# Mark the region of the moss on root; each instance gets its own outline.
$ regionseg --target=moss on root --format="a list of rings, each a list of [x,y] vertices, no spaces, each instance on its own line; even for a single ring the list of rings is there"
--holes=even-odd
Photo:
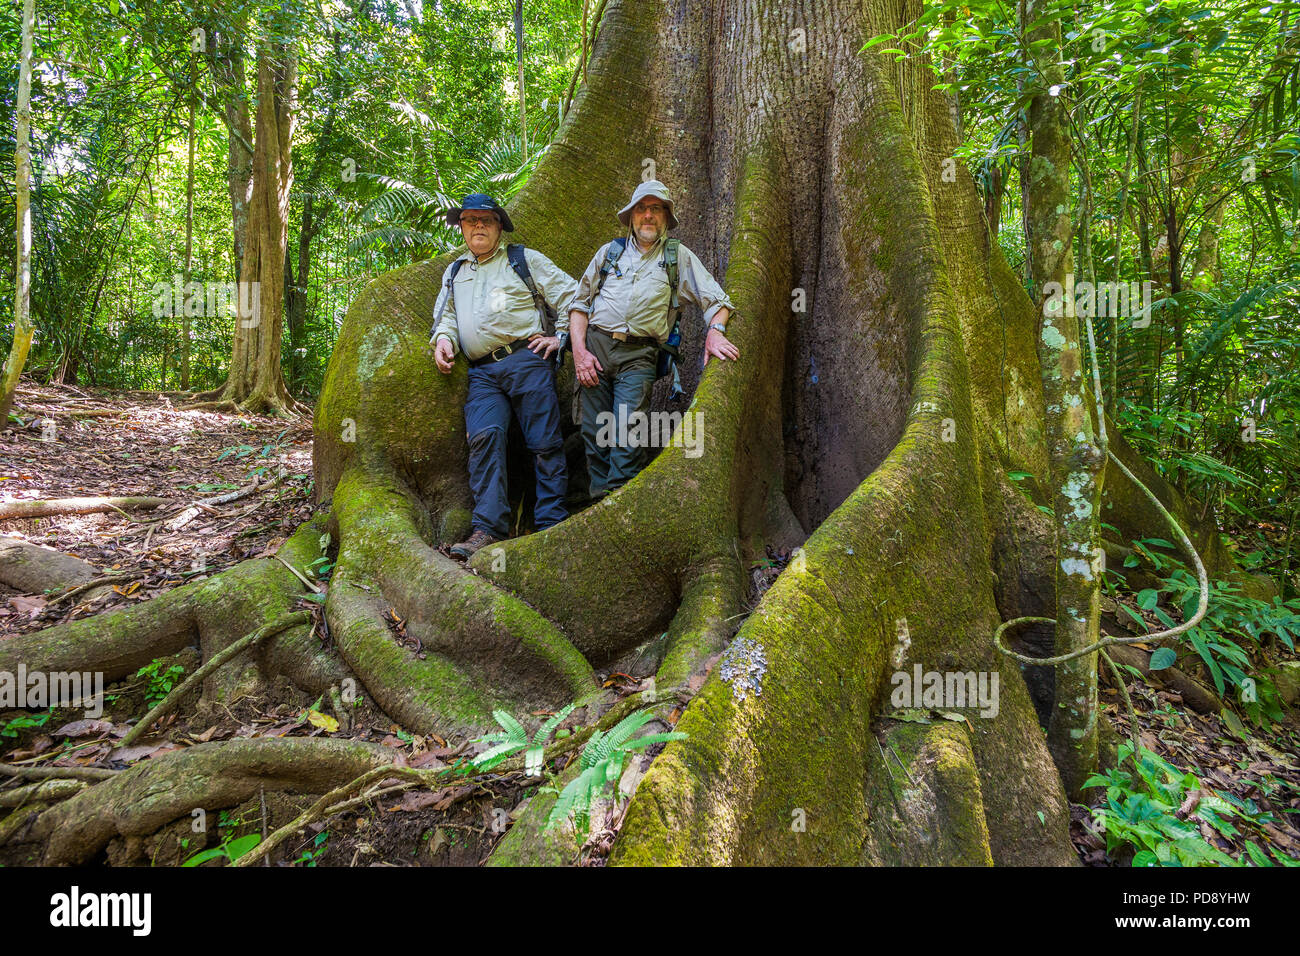
[[[965,726],[945,721],[927,725],[908,723],[896,724],[883,730],[880,748],[871,765],[868,814],[872,824],[862,850],[862,862],[871,865],[949,865],[992,866],[993,860],[976,762]]]
[[[597,690],[592,667],[557,628],[526,604],[473,575],[428,546],[418,534],[419,512],[400,483],[357,468],[347,471],[333,498],[342,544],[326,608],[341,652],[383,709],[414,729],[445,732],[490,727],[493,707],[516,709],[555,706]],[[420,642],[425,658],[398,643],[383,616],[396,615],[407,634]]]

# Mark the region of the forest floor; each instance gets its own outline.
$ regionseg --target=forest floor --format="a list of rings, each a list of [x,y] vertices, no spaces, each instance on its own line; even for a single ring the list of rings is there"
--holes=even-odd
[[[99,569],[131,576],[92,600],[58,601],[54,594],[21,594],[0,584],[0,640],[152,597],[172,587],[223,570],[246,558],[270,555],[312,511],[311,423],[185,409],[167,395],[23,386],[15,410],[25,424],[0,431],[0,502],[79,496],[156,496],[170,502],[156,510],[0,520],[0,538],[14,536],[83,558]],[[451,763],[468,749],[469,742],[408,734],[369,708],[360,708],[347,731],[292,686],[215,710],[183,706],[140,746],[114,752],[112,745],[144,711],[147,698],[156,699],[199,662],[190,650],[107,689],[108,703],[102,720],[79,720],[77,711],[0,715],[0,761],[42,766],[122,766],[198,742],[257,736],[333,735],[373,741],[399,750],[410,765],[437,768]],[[1143,745],[1178,769],[1195,774],[1169,790],[1186,820],[1200,802],[1246,808],[1248,820],[1226,808],[1221,815],[1239,824],[1216,829],[1194,819],[1205,841],[1237,859],[1246,858],[1248,841],[1278,857],[1300,858],[1300,728],[1294,720],[1255,735],[1230,718],[1194,712],[1175,692],[1129,681]],[[442,791],[410,790],[370,799],[310,827],[305,840],[286,842],[282,860],[299,865],[471,865],[481,862],[538,785],[514,775],[485,786],[450,783]],[[212,837],[191,843],[187,819],[158,837],[152,860],[177,864],[204,847],[292,819],[312,798],[278,796],[224,811]],[[1076,807],[1072,835],[1083,864],[1113,866],[1116,858],[1083,807]],[[587,865],[601,865],[619,819],[612,809],[581,857]],[[790,558],[783,552],[754,565],[752,606]],[[1104,712],[1122,738],[1129,733],[1127,708],[1114,687],[1102,685]],[[619,676],[606,682],[620,692],[633,690],[634,679]],[[202,504],[203,500],[241,490],[248,492],[225,503]],[[1094,807],[1105,802],[1105,788],[1095,788]],[[400,621],[394,621],[394,640],[404,641]],[[0,862],[24,862],[6,852]]]

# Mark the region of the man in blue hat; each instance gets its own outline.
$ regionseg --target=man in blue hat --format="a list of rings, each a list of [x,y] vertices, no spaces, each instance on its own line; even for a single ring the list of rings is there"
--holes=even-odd
[[[469,250],[447,268],[438,302],[431,341],[440,373],[451,373],[457,351],[463,352],[469,364],[465,414],[469,448],[470,485],[474,500],[471,537],[451,547],[452,554],[465,560],[480,549],[508,537],[510,509],[507,490],[507,437],[512,411],[520,423],[528,449],[534,455],[536,482],[535,525],[539,531],[566,518],[567,475],[552,354],[561,352],[568,335],[568,310],[577,282],[538,251],[505,243],[501,233],[514,231],[509,215],[489,195],[473,193],[447,212],[447,224],[459,227]]]

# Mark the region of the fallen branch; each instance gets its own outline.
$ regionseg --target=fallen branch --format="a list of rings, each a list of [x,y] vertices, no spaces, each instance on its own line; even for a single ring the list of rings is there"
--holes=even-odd
[[[41,802],[50,802],[67,798],[85,789],[88,785],[85,781],[55,778],[18,787],[12,790],[0,792],[0,807],[22,807],[29,799]]]
[[[426,771],[408,767],[382,766],[373,769],[325,794],[290,823],[278,829],[266,839],[235,861],[232,866],[242,867],[254,865],[269,854],[274,848],[324,814],[333,804],[350,796],[372,783],[391,777],[405,778],[427,785],[431,783],[442,784],[436,778],[439,771]]]
[[[145,731],[159,719],[173,709],[188,691],[214,671],[231,659],[256,644],[293,626],[310,623],[310,611],[296,611],[282,616],[229,645],[200,667],[185,680],[170,691],[166,697],[143,717],[119,742],[118,747],[123,748],[129,746],[141,737]]]
[[[48,517],[69,514],[86,514],[132,510],[149,510],[168,504],[167,498],[141,497],[85,497],[24,501],[0,501],[0,519]]]
[[[147,576],[148,571],[140,570],[129,572],[103,575],[78,585],[50,600],[47,605],[52,606],[79,595],[87,591],[101,586],[134,580]]]
[[[252,483],[240,489],[205,499],[194,501],[191,505],[202,507],[210,507],[228,503],[246,497],[256,490],[270,488],[283,480],[284,474],[277,474],[268,481],[260,482],[259,477],[255,476]]]
[[[53,767],[43,768],[19,766],[0,763],[0,776],[18,777],[35,780],[67,779],[93,781],[105,780],[115,776],[119,771],[103,768],[77,767]]]

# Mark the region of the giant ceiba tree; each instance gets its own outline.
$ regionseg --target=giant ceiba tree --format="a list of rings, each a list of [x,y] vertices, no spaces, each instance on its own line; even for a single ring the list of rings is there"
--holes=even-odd
[[[678,198],[679,234],[723,281],[738,309],[729,331],[743,358],[698,370],[701,318],[688,315],[685,368],[691,410],[703,420],[703,455],[669,446],[628,486],[555,527],[477,554],[468,573],[434,549],[468,531],[463,364],[449,377],[437,373],[426,341],[446,258],[414,264],[375,279],[350,307],[315,418],[315,478],[322,511],[283,546],[278,560],[255,560],[137,606],[0,643],[0,668],[102,669],[111,679],[196,641],[206,659],[258,628],[283,629],[207,679],[205,695],[222,699],[281,674],[316,695],[352,676],[385,714],[412,731],[469,732],[489,727],[496,705],[519,713],[597,694],[594,668],[650,656],[657,692],[691,695],[675,727],[689,735],[660,753],[635,791],[610,858],[617,863],[1071,863],[1067,803],[1042,730],[1051,706],[1051,673],[1025,675],[990,642],[1000,619],[1051,612],[1056,555],[1051,523],[1034,505],[1055,500],[1044,478],[1014,486],[1008,471],[1048,475],[1035,307],[988,237],[974,183],[954,160],[954,112],[924,64],[862,49],[866,39],[915,19],[914,0],[610,0],[582,93],[536,173],[511,207],[517,237],[576,275],[615,225],[614,213],[651,166]],[[30,829],[49,861],[90,860],[115,838],[131,843],[198,807],[232,805],[266,785],[320,792],[392,757],[356,742],[298,740],[206,743],[152,759],[45,811]],[[888,721],[892,673],[919,665],[926,671],[998,673],[997,715],[928,724]],[[302,585],[285,563],[301,569],[317,557],[325,529],[339,551],[325,609],[336,651],[326,652],[291,610]],[[562,861],[566,841],[541,829],[547,808],[538,797],[495,849],[497,861]],[[1108,468],[1103,516],[1126,536],[1165,532],[1135,485]],[[748,616],[749,566],[766,548],[802,547]],[[1186,513],[1174,493],[1114,437],[1111,446],[1175,511]],[[393,640],[383,615],[391,607],[428,653],[420,660]],[[1230,568],[1212,527],[1192,531],[1213,574]],[[1050,654],[1051,634],[1027,630],[1019,640],[1024,653]]]

